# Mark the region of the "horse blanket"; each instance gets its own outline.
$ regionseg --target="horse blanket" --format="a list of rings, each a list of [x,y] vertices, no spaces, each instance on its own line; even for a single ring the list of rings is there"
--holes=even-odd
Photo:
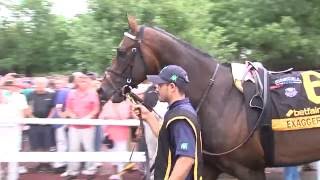
[[[291,73],[270,74],[269,78],[270,86],[270,95],[272,106],[272,129],[276,131],[283,131],[296,130],[310,128],[315,128],[320,127],[320,73],[315,71],[304,71],[300,72],[296,71],[289,72]]]
[[[274,131],[285,131],[296,130],[320,127],[320,73],[316,71],[291,71],[279,73],[268,71],[268,76],[267,81],[264,80],[260,70],[265,68],[261,64],[246,62],[246,64],[239,64],[237,63],[231,64],[235,85],[241,92],[243,92],[247,99],[251,99],[256,94],[260,93],[255,91],[260,91],[261,97],[260,106],[262,107],[263,91],[263,86],[258,84],[257,79],[264,83],[268,83],[268,88],[267,115],[264,120],[265,124],[271,124]],[[247,82],[250,81],[249,85],[243,86],[245,81]],[[247,90],[243,91],[245,87]],[[254,77],[255,75],[260,77]]]
[[[265,159],[267,166],[274,166],[274,131],[288,131],[315,128],[320,127],[320,73],[316,71],[290,71],[283,73],[276,73],[269,71],[266,80],[263,75],[266,70],[262,67],[254,68],[247,68],[248,64],[246,64],[244,69],[243,66],[240,71],[245,72],[245,74],[238,73],[237,77],[234,76],[235,85],[244,95],[247,107],[248,118],[248,126],[252,128],[258,123],[260,128],[260,136],[265,155]],[[253,100],[259,99],[254,97],[260,97],[261,100],[256,102],[258,108],[253,108],[251,104]],[[263,108],[263,100],[266,95],[267,99],[266,104]],[[267,92],[262,88],[268,87]],[[244,79],[240,80],[240,78],[247,77],[244,81]],[[241,86],[239,86],[239,79],[241,82]]]

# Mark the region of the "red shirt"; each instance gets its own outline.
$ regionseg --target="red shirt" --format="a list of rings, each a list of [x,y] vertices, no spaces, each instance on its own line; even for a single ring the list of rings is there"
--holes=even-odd
[[[76,117],[80,119],[85,117],[97,108],[99,108],[99,100],[98,95],[95,90],[89,89],[85,91],[73,90],[71,90],[71,91],[68,95],[66,102],[66,108],[76,115]],[[93,127],[90,125],[71,125],[72,127],[79,128],[86,128]]]

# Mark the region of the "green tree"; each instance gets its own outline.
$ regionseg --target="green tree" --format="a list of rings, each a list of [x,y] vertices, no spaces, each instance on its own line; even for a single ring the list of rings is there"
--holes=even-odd
[[[262,62],[272,69],[282,69],[293,66],[303,69],[319,67],[320,46],[320,2],[316,0],[251,0],[196,0],[138,0],[117,1],[103,0],[89,0],[89,9],[88,13],[69,19],[49,13],[52,5],[46,0],[24,0],[19,6],[10,8],[14,11],[14,18],[0,18],[0,68],[15,68],[24,71],[43,72],[77,70],[85,68],[94,71],[103,71],[115,55],[114,50],[120,42],[124,32],[128,30],[127,23],[127,14],[136,16],[142,24],[159,27],[203,50],[223,62],[239,61],[239,53],[244,49],[252,53],[248,55],[250,60],[257,60]]]
[[[40,0],[26,0],[16,7],[14,12],[15,16],[15,21],[7,24],[1,28],[0,36],[2,39],[0,46],[3,51],[0,51],[0,63],[1,67],[13,68],[25,72],[48,72],[67,69],[72,65],[73,60],[70,54],[72,54],[72,49],[66,46],[64,41],[69,38],[67,33],[68,29],[68,26],[64,19],[58,18],[50,13],[51,4],[46,1]]]
[[[108,31],[113,37],[113,46],[115,47],[120,42],[120,38],[122,38],[122,33],[127,30],[127,14],[134,15],[138,18],[141,23],[149,25],[154,25],[164,29],[169,32],[181,38],[199,48],[224,61],[230,59],[234,59],[234,53],[237,51],[235,47],[237,45],[224,37],[224,28],[220,27],[211,28],[212,26],[209,22],[210,19],[208,15],[210,8],[210,3],[206,0],[198,0],[200,1],[188,0],[183,1],[177,0],[159,0],[161,1],[147,0],[136,1],[132,0],[125,1],[90,0],[90,6],[94,19],[102,25],[104,29]]]
[[[255,59],[263,62],[272,68],[281,69],[288,67],[294,66],[305,69],[320,64],[319,60],[319,20],[320,16],[319,11],[319,2],[314,0],[292,0],[288,1],[280,0],[272,0],[268,1],[258,0],[253,1],[243,0],[234,0],[228,1],[214,0],[209,14],[211,18],[211,23],[225,28],[226,32],[225,34],[227,39],[238,44],[238,49],[244,48],[252,50],[251,59]]]
[[[95,21],[91,15],[84,15],[80,18],[73,21],[72,25],[72,29],[68,32],[70,39],[66,42],[69,47],[74,50],[72,57],[76,60],[78,69],[86,69],[94,71],[98,71],[100,72],[108,65],[112,58],[114,54],[112,50],[113,44],[113,35],[106,29],[101,26],[99,22]]]

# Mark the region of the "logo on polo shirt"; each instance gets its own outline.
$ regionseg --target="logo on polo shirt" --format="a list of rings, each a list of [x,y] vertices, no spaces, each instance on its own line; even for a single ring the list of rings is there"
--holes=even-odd
[[[187,151],[188,149],[188,143],[181,143],[180,148],[182,150]]]

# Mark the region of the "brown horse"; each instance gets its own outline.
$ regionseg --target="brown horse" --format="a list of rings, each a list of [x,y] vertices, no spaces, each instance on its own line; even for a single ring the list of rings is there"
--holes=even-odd
[[[178,39],[174,36],[161,29],[150,27],[139,26],[134,17],[129,17],[128,21],[130,32],[126,33],[118,49],[117,56],[113,61],[111,66],[107,71],[102,86],[106,98],[113,97],[113,101],[117,102],[121,100],[120,95],[121,89],[125,84],[136,85],[146,79],[146,74],[157,74],[162,67],[171,64],[175,64],[181,66],[188,72],[191,83],[187,93],[196,108],[202,96],[208,87],[209,81],[219,63],[207,54]],[[217,153],[226,151],[240,143],[246,138],[251,130],[248,126],[247,119],[247,112],[244,97],[234,86],[230,67],[220,65],[214,78],[215,80],[214,84],[208,93],[198,113],[201,121],[204,149],[209,152]],[[221,156],[215,156],[204,154],[205,167],[204,170],[204,179],[217,179],[221,172],[225,172],[243,180],[261,180],[266,179],[264,171],[266,164],[264,158],[264,152],[260,141],[259,128],[248,141],[235,151]],[[315,143],[316,135],[320,133],[320,129],[312,129],[300,131],[276,132],[274,136],[275,146],[274,166],[299,164],[317,160],[320,156],[320,143]]]

